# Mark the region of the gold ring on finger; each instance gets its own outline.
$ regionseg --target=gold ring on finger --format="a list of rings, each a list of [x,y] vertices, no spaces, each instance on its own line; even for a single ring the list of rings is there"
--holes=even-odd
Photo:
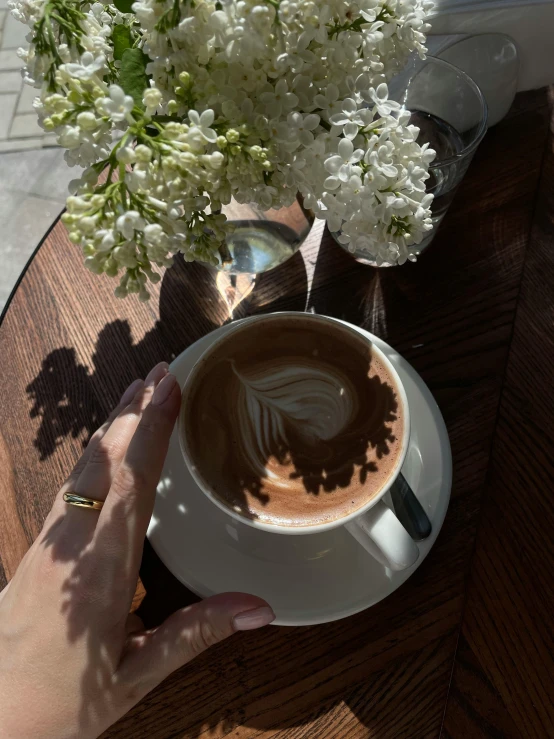
[[[73,492],[67,492],[63,494],[63,499],[67,504],[90,509],[95,510],[101,510],[105,502],[102,501],[82,496]]]

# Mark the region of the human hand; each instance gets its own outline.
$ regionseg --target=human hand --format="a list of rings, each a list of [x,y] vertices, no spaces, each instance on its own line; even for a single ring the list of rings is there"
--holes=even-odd
[[[11,582],[0,595],[0,736],[4,739],[87,739],[98,736],[169,674],[212,645],[240,630],[254,629],[273,621],[273,612],[261,598],[236,592],[218,595],[172,614],[161,626],[146,632],[137,616],[129,613],[138,577],[145,534],[152,511],[156,489],[180,404],[180,387],[164,362],[152,370],[144,382],[138,379],[126,391],[113,415],[93,436],[83,456],[62,487],[41,532],[25,556]],[[83,509],[63,502],[63,493],[70,491],[105,502],[101,511]]]

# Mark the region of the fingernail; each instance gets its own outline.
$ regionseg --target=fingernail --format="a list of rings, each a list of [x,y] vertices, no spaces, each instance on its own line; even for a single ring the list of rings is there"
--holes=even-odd
[[[157,383],[168,373],[169,367],[167,362],[161,362],[154,367],[148,374],[145,381],[146,386],[150,386]]]
[[[233,622],[234,626],[237,631],[250,630],[260,628],[274,621],[275,615],[271,608],[266,606],[255,609],[238,614],[234,617]]]
[[[136,379],[130,384],[121,397],[120,402],[121,405],[126,405],[131,402],[134,397],[138,391],[144,384],[142,379]]]
[[[175,376],[171,374],[167,374],[159,383],[154,391],[151,403],[153,405],[160,405],[164,403],[171,393],[176,384],[176,380]]]

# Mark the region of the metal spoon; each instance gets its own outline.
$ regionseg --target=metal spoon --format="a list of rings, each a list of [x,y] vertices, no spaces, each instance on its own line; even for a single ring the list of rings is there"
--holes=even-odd
[[[391,496],[394,510],[398,518],[410,536],[416,541],[420,541],[429,537],[432,531],[432,525],[426,513],[405,479],[401,473],[397,478],[390,489]]]

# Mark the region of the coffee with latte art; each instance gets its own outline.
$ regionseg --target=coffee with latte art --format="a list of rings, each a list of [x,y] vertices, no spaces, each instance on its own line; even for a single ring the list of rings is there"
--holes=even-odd
[[[390,372],[366,339],[341,324],[321,320],[309,314],[273,314],[231,333],[201,359],[193,381],[184,393],[181,428],[197,476],[224,505],[246,517],[283,526],[309,526],[337,520],[362,507],[380,491],[397,466],[403,432],[403,419],[397,391]]]

